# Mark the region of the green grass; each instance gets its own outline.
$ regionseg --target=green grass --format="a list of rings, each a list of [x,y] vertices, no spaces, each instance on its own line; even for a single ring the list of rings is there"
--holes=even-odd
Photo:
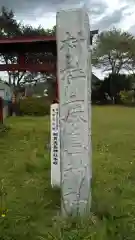
[[[60,194],[58,190],[52,190],[50,184],[50,154],[47,146],[50,140],[49,125],[49,118],[39,117],[14,117],[7,119],[6,124],[11,127],[9,131],[0,132],[0,215],[5,209],[9,209],[5,217],[0,217],[0,240],[83,240],[116,240],[118,239],[135,240],[135,109],[131,108],[113,107],[93,107],[92,135],[93,145],[93,169],[92,192],[93,199],[92,202],[92,213],[89,219],[85,220],[73,219],[63,220],[59,217],[60,207]]]

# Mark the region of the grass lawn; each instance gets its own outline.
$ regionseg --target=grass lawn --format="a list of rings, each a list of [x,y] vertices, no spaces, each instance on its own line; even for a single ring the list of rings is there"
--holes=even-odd
[[[50,139],[49,128],[49,118],[39,117],[14,117],[7,119],[6,124],[12,128],[6,133],[0,133],[0,215],[4,209],[9,209],[5,217],[0,216],[0,240],[89,240],[115,240],[119,239],[124,240],[135,240],[135,109],[131,108],[115,107],[93,107],[92,135],[93,145],[93,169],[92,192],[93,199],[92,202],[92,214],[90,219],[86,221],[74,220],[69,219],[66,223],[59,218],[60,202],[60,194],[58,190],[52,190],[50,186],[50,154],[47,145]]]

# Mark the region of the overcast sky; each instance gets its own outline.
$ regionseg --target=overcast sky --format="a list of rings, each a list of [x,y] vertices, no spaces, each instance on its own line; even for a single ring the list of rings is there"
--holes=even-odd
[[[85,4],[89,7],[90,15],[91,27],[92,29],[97,28],[100,30],[111,28],[112,26],[116,26],[120,27],[125,30],[131,30],[135,34],[135,24],[134,20],[135,10],[135,0],[37,0],[0,0],[0,6],[5,6],[14,11],[17,19],[22,21],[25,23],[32,24],[33,26],[37,26],[40,24],[46,28],[52,27],[55,23],[56,11],[62,8],[70,8]]]
[[[87,5],[89,9],[89,13],[90,19],[91,29],[99,29],[100,31],[111,28],[114,26],[132,32],[135,36],[135,0],[79,0],[37,0],[0,0],[0,7],[5,6],[14,11],[16,16],[17,20],[24,22],[22,23],[30,24],[34,26],[40,25],[46,28],[50,28],[54,26],[56,22],[56,12],[62,8],[71,8],[79,6]]]

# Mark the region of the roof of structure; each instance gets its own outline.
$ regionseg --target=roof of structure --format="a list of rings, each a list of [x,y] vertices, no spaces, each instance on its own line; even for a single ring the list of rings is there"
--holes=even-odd
[[[54,41],[54,42],[56,41],[56,37],[54,36],[31,36],[27,37],[21,36],[19,37],[7,38],[3,37],[5,38],[0,38],[0,44],[8,44],[21,43],[25,44],[26,43],[43,42],[50,42]]]
[[[6,38],[0,38],[0,53],[6,53],[15,52],[19,53],[30,52],[50,52],[54,55],[56,56],[57,49],[56,44],[56,37],[54,36],[37,36],[33,37],[31,36],[27,37],[21,36],[22,37]]]

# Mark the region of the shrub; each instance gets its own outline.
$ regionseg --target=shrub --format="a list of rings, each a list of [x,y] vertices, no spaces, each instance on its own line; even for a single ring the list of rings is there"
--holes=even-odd
[[[36,116],[40,116],[49,115],[50,111],[50,104],[46,99],[45,97],[37,98],[29,97],[25,99],[21,99],[20,102],[20,111],[21,115],[27,115]]]
[[[119,93],[120,99],[123,104],[134,104],[134,91],[132,90],[130,91],[122,91]]]

